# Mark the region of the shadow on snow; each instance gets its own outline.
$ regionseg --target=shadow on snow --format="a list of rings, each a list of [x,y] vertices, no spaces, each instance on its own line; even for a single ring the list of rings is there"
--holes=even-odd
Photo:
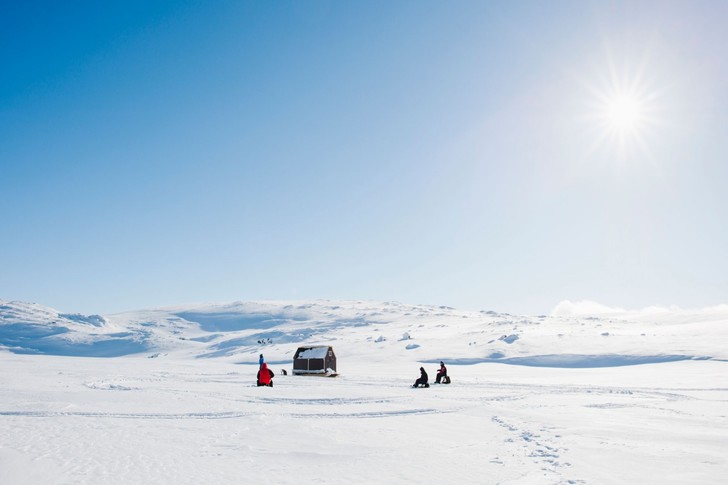
[[[437,359],[424,360],[420,362],[436,364],[443,360],[452,365],[471,365],[483,363],[493,363],[537,367],[566,368],[588,368],[611,367],[651,364],[691,360],[710,360],[710,357],[700,357],[685,355],[658,355],[646,356],[609,354],[598,355],[560,354],[505,358],[502,354],[495,354],[487,358]]]

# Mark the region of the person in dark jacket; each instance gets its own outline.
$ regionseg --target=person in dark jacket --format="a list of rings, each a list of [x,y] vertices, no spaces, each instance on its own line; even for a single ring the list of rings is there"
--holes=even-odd
[[[442,380],[447,377],[447,370],[443,362],[441,360],[440,365],[440,367],[436,375],[436,379],[435,382],[436,384],[440,384]],[[444,379],[446,383],[449,379]]]
[[[266,363],[263,363],[260,368],[257,374],[257,385],[258,387],[262,386],[273,387],[273,383],[272,378],[273,380],[274,375],[273,371],[269,369]]]
[[[423,367],[420,367],[420,369],[421,375],[419,379],[417,379],[412,387],[417,387],[421,386],[425,387],[429,387],[428,380],[428,376],[426,372]]]

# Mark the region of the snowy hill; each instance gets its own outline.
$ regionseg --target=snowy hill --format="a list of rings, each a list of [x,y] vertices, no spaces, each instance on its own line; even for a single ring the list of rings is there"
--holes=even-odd
[[[20,302],[9,302],[0,300],[0,347],[16,353],[35,353],[40,354],[95,357],[99,356],[110,357],[145,351],[149,333],[139,330],[128,330],[124,327],[111,324],[103,317],[96,315],[65,314],[37,304]]]
[[[728,359],[728,306],[722,306],[698,312],[654,309],[640,312],[628,312],[597,307],[598,314],[582,314],[577,306],[564,301],[551,316],[528,317],[490,311],[468,312],[442,306],[408,305],[394,302],[328,301],[298,302],[238,302],[222,304],[195,305],[131,312],[105,316],[69,314],[35,304],[0,300],[0,346],[15,353],[97,357],[112,357],[131,354],[174,355],[185,358],[222,358],[239,363],[254,363],[263,351],[270,363],[289,364],[298,345],[332,344],[346,360],[387,362],[404,361],[437,362],[441,360],[459,364],[490,362],[549,367],[601,367],[695,359]]]

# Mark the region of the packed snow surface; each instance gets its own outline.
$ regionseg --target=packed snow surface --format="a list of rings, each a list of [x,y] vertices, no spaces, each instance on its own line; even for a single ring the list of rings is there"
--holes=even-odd
[[[601,307],[589,313],[570,303],[561,303],[553,314],[535,317],[388,302],[242,302],[157,309],[102,316],[62,313],[40,305],[0,300],[0,482],[10,484],[61,483],[372,483],[719,483],[728,473],[728,306],[690,312],[675,309],[629,312]],[[331,345],[336,353],[339,378],[291,376],[292,358],[298,346]],[[422,365],[433,376],[442,359],[454,383],[411,389]],[[276,374],[273,388],[254,386],[260,352]]]

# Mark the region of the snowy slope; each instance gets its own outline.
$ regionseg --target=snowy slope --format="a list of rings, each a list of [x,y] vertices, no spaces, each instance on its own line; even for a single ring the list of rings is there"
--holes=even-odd
[[[97,315],[65,314],[37,304],[21,302],[11,302],[0,300],[0,347],[18,353],[30,353],[74,356],[104,356],[109,357],[141,352],[147,349],[150,332],[140,329],[127,328],[123,325],[119,326],[109,323],[104,317]]]

